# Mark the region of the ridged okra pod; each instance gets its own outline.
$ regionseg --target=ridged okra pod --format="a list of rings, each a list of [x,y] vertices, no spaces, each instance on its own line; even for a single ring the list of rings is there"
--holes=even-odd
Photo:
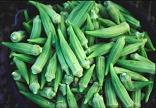
[[[30,34],[32,30],[32,26],[28,23],[26,22],[24,22],[22,23],[27,32]]]
[[[22,77],[23,77],[27,84],[29,84],[29,75],[27,67],[25,63],[17,58],[18,57],[14,57],[13,60],[15,63],[15,64],[19,71]]]
[[[33,64],[35,62],[36,58],[32,56],[25,54],[21,54],[13,52],[11,52],[11,56],[16,57],[22,61],[25,62]]]
[[[84,59],[86,58],[86,56],[85,52],[83,48],[84,47],[82,47],[80,42],[77,37],[76,34],[75,34],[73,29],[72,26],[69,26],[68,33],[69,31],[70,39],[70,45],[73,51],[78,59],[78,60],[80,64],[83,68],[88,69],[90,67],[90,63],[89,60]]]
[[[134,108],[140,108],[141,106],[141,89],[139,89],[137,90],[132,92],[131,97],[134,102]]]
[[[109,70],[110,63],[115,64],[118,59],[119,58],[122,51],[124,47],[125,43],[125,37],[120,37],[122,38],[119,38],[113,46],[109,54],[107,59],[106,66],[105,75],[107,75]]]
[[[112,21],[111,20],[98,17],[97,20],[103,25],[105,26],[103,27],[109,27],[117,25]]]
[[[38,45],[35,44],[35,45],[27,43],[19,42],[15,43],[11,42],[2,42],[2,46],[3,45],[7,47],[11,50],[17,52],[30,55],[38,56],[42,51],[42,47]]]
[[[79,91],[81,92],[86,88],[87,88],[88,85],[90,80],[91,80],[92,75],[94,71],[95,65],[94,63],[90,68],[86,70],[87,71],[83,73],[85,74],[80,78],[79,85]]]
[[[19,31],[15,31],[11,33],[10,38],[12,42],[19,42],[23,40],[26,36],[26,35],[25,31],[21,30],[17,30]]]
[[[138,72],[143,73],[155,74],[155,64],[150,64],[147,62],[142,61],[130,60],[118,60],[117,63],[118,65],[124,68],[126,68],[130,70]]]
[[[63,95],[64,97],[67,93],[67,88],[66,90],[67,86],[64,82],[62,83],[61,81],[59,88],[60,91]]]
[[[155,51],[155,48],[147,32],[145,32],[145,35],[144,35],[147,40],[146,44],[145,45],[147,46],[154,51]]]
[[[67,95],[67,100],[69,108],[78,108],[78,105],[76,99],[74,95],[71,91],[69,85],[67,85],[67,93],[66,97]]]
[[[51,99],[55,97],[56,95],[56,93],[54,92],[52,87],[43,87],[43,89],[39,90],[39,94],[43,97],[48,98],[46,99]]]
[[[33,102],[40,106],[40,107],[51,108],[55,108],[55,104],[47,99],[44,98],[39,95],[34,94],[27,92],[23,91],[19,91],[21,94],[25,96]]]
[[[58,39],[57,39],[55,43],[56,51],[59,63],[60,63],[62,70],[64,70],[68,76],[70,74],[69,71],[69,66],[68,66],[62,53]]]
[[[104,91],[106,98],[105,97],[106,101],[106,106],[112,108],[118,108],[119,104],[118,103],[116,94],[114,90],[113,86],[109,77],[107,77],[105,81],[104,90]]]
[[[96,69],[96,72],[99,83],[100,86],[102,86],[104,81],[105,71],[105,57],[103,56],[98,56],[96,59],[96,67],[95,65]]]
[[[97,108],[106,108],[104,101],[103,96],[98,93],[95,93],[92,100],[93,102],[94,107]]]
[[[56,27],[60,28],[60,29],[62,32],[64,37],[67,39],[67,32],[66,25],[65,21],[63,17],[61,17],[61,22],[57,24],[59,25]]]
[[[57,68],[58,64],[57,66],[57,59],[56,52],[55,52],[49,61],[45,75],[46,79],[47,82],[51,82],[55,77],[55,75]]]
[[[86,104],[91,100],[95,93],[98,93],[100,88],[99,87],[99,83],[98,82],[94,82],[90,88],[89,89],[86,95],[85,96],[84,100],[84,104]]]
[[[65,74],[63,79],[64,83],[67,83],[65,84],[69,85],[73,82],[74,78],[75,77],[71,74],[69,75]]]
[[[29,89],[34,93],[32,94],[37,94],[40,88],[40,85],[38,81],[38,76],[37,75],[32,73],[31,71],[30,74],[30,78]]]
[[[67,108],[67,101],[65,96],[63,96],[60,92],[57,94],[56,107],[57,108]]]
[[[94,50],[92,50],[94,51],[85,58],[87,59],[91,59],[98,56],[104,55],[110,52],[115,43],[113,42],[108,42],[110,43],[105,43],[100,46],[99,46]]]
[[[30,39],[30,38],[26,40],[30,43],[37,44],[45,44],[45,43],[47,39],[48,38],[38,37],[40,38],[36,38]]]
[[[30,36],[30,39],[37,38],[39,38],[41,34],[42,29],[42,25],[41,20],[39,15],[36,15],[34,19],[33,20],[33,24]]]
[[[16,70],[11,73],[11,74],[13,78],[15,81],[19,81],[23,82],[24,81],[19,71],[20,70]]]
[[[22,13],[24,13],[24,17],[26,22],[27,22],[31,19],[30,18],[28,14],[28,10],[26,10]]]
[[[118,98],[120,99],[124,106],[125,107],[129,108],[133,108],[134,104],[133,100],[131,99],[126,89],[122,83],[121,82],[114,70],[114,68],[112,63],[110,63],[110,71],[111,81],[114,88],[115,92],[116,93]]]
[[[152,84],[152,82],[150,81],[133,81],[131,80],[131,76],[126,73],[122,73],[121,75],[120,73],[120,78],[123,84],[128,91],[135,91],[144,87],[150,84]]]
[[[96,37],[103,38],[110,38],[118,36],[126,33],[130,31],[130,28],[128,23],[124,22],[122,23],[121,23],[117,25],[106,28],[99,29],[97,30],[89,31],[85,31],[86,34]]]
[[[56,73],[54,81],[54,85],[53,89],[54,87],[54,92],[57,92],[59,87],[59,83],[61,82],[63,74],[63,72],[59,64],[57,68],[55,75]]]
[[[114,65],[114,69],[116,73],[116,74],[120,74],[125,72],[126,73],[130,75],[132,79],[133,80],[144,81],[148,81],[148,79],[142,75],[134,71],[132,71],[128,69],[123,68],[115,66]]]
[[[40,73],[43,69],[49,57],[51,49],[51,45],[52,41],[51,42],[52,36],[51,32],[50,32],[47,40],[43,47],[43,51],[42,52],[37,58],[35,62],[32,66],[31,69],[33,74],[37,74]]]
[[[77,58],[76,57],[76,56],[67,42],[64,37],[60,29],[56,30],[58,31],[59,38],[60,40],[60,44],[61,50],[64,56],[67,63],[71,70],[73,75],[79,77],[81,77],[83,75],[82,71],[83,73],[83,69],[79,63]]]

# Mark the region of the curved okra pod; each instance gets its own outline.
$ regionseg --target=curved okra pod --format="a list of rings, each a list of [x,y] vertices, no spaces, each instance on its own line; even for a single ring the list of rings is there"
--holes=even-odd
[[[95,107],[100,108],[106,108],[104,101],[103,96],[99,95],[99,93],[95,93],[92,100],[93,102],[94,107],[97,108]]]
[[[47,99],[46,99],[41,96],[27,92],[23,91],[19,91],[21,94],[25,96],[32,101],[41,107],[50,108],[55,108],[55,104]]]
[[[51,42],[52,44],[51,39],[52,41],[52,36],[51,32],[50,32],[47,40],[43,47],[43,51],[42,52],[37,58],[35,62],[32,66],[31,69],[33,74],[37,74],[40,73],[43,69],[43,68],[45,65],[50,55],[51,47]]]
[[[85,31],[85,33],[91,36],[102,38],[110,38],[118,36],[126,33],[130,31],[130,28],[128,23],[124,22],[122,23],[121,23],[117,25],[106,28],[99,29],[97,30],[89,31]]]
[[[56,107],[57,108],[67,108],[67,101],[65,96],[63,96],[60,92],[57,94]]]
[[[30,90],[34,93],[32,94],[37,94],[40,88],[40,85],[38,81],[38,76],[37,75],[32,73],[31,71],[30,73],[30,81],[29,86]]]
[[[104,91],[106,98],[106,106],[112,108],[118,108],[119,105],[117,99],[115,92],[113,88],[113,86],[109,77],[107,78],[106,78],[105,82]]]
[[[42,51],[42,47],[40,47],[40,46],[35,44],[35,45],[27,43],[17,42],[16,43],[12,42],[2,42],[2,46],[3,45],[7,47],[11,50],[17,52],[30,55],[38,56]]]
[[[118,98],[120,99],[124,106],[124,107],[133,108],[134,104],[133,100],[131,99],[126,89],[123,84],[122,84],[120,80],[115,72],[114,68],[112,63],[110,63],[110,71],[111,81],[114,88],[115,92],[116,93]]]
[[[58,92],[57,91],[59,87],[59,83],[61,82],[63,74],[63,72],[59,64],[56,71],[56,76],[54,80],[54,92]]]
[[[69,26],[68,33],[69,31],[70,39],[70,45],[73,51],[78,59],[78,60],[80,64],[83,68],[88,69],[90,66],[90,61],[85,59],[86,57],[86,56],[85,52],[80,43],[80,42],[77,37],[73,30],[72,26]]]
[[[22,61],[20,60],[16,57],[14,57],[13,60],[21,75],[23,77],[27,84],[29,84],[29,79],[28,70],[26,64]]]
[[[98,56],[96,59],[96,72],[99,83],[100,86],[102,86],[104,81],[105,71],[105,57],[103,56]]]
[[[26,35],[25,31],[21,30],[17,31],[15,31],[11,33],[10,38],[12,42],[18,42],[23,40],[26,36]]]
[[[81,92],[86,88],[87,88],[88,85],[94,71],[95,65],[94,63],[90,68],[86,70],[87,71],[83,73],[85,74],[80,78],[79,85],[79,91]]]
[[[74,95],[71,91],[69,85],[67,85],[67,93],[66,97],[67,95],[67,100],[69,108],[78,108],[78,105],[76,99]]]
[[[56,93],[54,92],[52,87],[43,87],[43,89],[39,90],[39,94],[44,97],[50,99],[54,98],[56,95]]]
[[[81,77],[83,75],[82,71],[83,73],[83,69],[79,63],[77,59],[75,54],[74,53],[65,39],[60,29],[58,29],[58,33],[60,40],[60,44],[61,50],[67,63],[71,70],[73,75],[79,77]]]
[[[44,38],[40,37],[39,38],[35,38],[31,39],[30,38],[26,40],[30,43],[37,44],[45,44],[45,43],[47,39],[48,38]]]
[[[124,68],[126,68],[130,70],[138,72],[143,73],[155,74],[155,68],[156,70],[155,65],[156,64],[151,64],[147,62],[143,61],[129,60],[118,60],[117,63],[118,65]]]
[[[113,46],[109,54],[107,59],[106,66],[105,75],[107,75],[109,70],[110,63],[115,64],[118,59],[120,56],[120,55],[123,50],[125,43],[125,37],[120,37],[122,38],[119,38]]]
[[[132,79],[133,80],[144,81],[148,81],[148,79],[142,75],[134,71],[132,71],[128,69],[123,68],[115,66],[114,65],[114,69],[116,73],[117,74],[121,74],[125,72],[126,73],[130,75]]]
[[[30,36],[30,39],[37,38],[39,38],[41,34],[42,29],[42,25],[41,20],[39,15],[35,15],[37,16],[33,19],[33,24]]]
[[[49,61],[45,75],[46,79],[47,82],[51,82],[55,77],[55,75],[57,68],[58,64],[57,66],[57,59],[56,52],[55,52]]]

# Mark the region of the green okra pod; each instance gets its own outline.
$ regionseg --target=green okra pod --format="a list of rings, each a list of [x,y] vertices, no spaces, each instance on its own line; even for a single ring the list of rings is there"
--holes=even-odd
[[[21,75],[23,77],[27,84],[29,84],[29,75],[27,67],[25,63],[17,58],[18,57],[14,57],[13,60]]]
[[[87,71],[83,73],[85,74],[80,78],[79,85],[79,91],[81,92],[86,88],[87,88],[88,85],[90,80],[91,80],[92,75],[95,67],[95,64],[93,64],[90,68],[86,70]]]
[[[139,89],[137,90],[132,92],[131,96],[133,101],[134,101],[134,107],[136,108],[140,108],[141,106],[141,89]]]
[[[49,61],[45,75],[46,79],[47,82],[51,82],[55,77],[55,75],[57,68],[57,59],[56,52],[55,52]]]
[[[98,17],[97,20],[101,23],[103,23],[101,24],[105,26],[103,27],[109,27],[117,25],[112,21],[111,20]]]
[[[59,27],[62,32],[64,37],[67,39],[67,34],[66,25],[64,19],[65,18],[61,18],[61,22],[59,23],[58,24],[58,29]]]
[[[34,44],[35,45],[32,44],[20,42],[12,43],[14,42],[2,42],[2,46],[3,45],[7,47],[11,50],[17,52],[30,55],[38,56],[42,51],[42,47],[38,45]]]
[[[102,86],[104,81],[105,71],[105,57],[103,56],[98,56],[96,59],[96,72],[99,83],[100,86]]]
[[[17,81],[24,81],[19,71],[20,70],[16,70],[11,73],[11,74],[14,80]]]
[[[24,22],[22,23],[24,27],[27,31],[29,34],[30,34],[32,30],[32,26],[28,23],[26,22]]]
[[[66,84],[69,85],[73,82],[74,78],[74,76],[73,75],[69,75],[65,74],[63,79]]]
[[[67,93],[66,97],[67,95],[67,100],[69,108],[78,108],[78,104],[74,95],[71,91],[69,85],[67,85]]]
[[[117,63],[118,65],[124,68],[126,68],[130,70],[138,72],[143,73],[155,74],[155,64],[152,64],[152,65],[147,62],[142,61],[130,60],[118,60]]]
[[[100,108],[106,108],[104,101],[103,96],[98,93],[95,93],[92,100],[93,102],[94,107],[97,108],[95,107]]]
[[[72,26],[69,26],[69,30],[68,30],[70,37],[70,45],[73,51],[78,59],[78,60],[80,64],[83,68],[88,69],[90,67],[90,63],[89,60],[84,59],[86,58],[85,50],[84,52],[84,50],[80,43],[80,42],[77,37],[76,34],[75,34],[73,29]]]
[[[147,32],[145,32],[145,35],[144,35],[147,40],[146,45],[147,46],[154,51],[155,51],[155,48]]]
[[[100,88],[99,87],[99,83],[98,82],[94,82],[90,88],[89,89],[86,95],[85,96],[84,100],[84,104],[86,104],[91,100],[95,93],[98,93]]]
[[[21,94],[25,96],[33,102],[40,106],[41,107],[51,108],[55,108],[55,104],[47,99],[42,97],[39,95],[34,94],[27,92],[23,91],[19,91]]]
[[[30,38],[26,40],[29,42],[35,44],[45,44],[45,43],[47,39],[48,38],[38,37],[40,38],[36,38],[30,39]]]
[[[57,94],[56,107],[57,108],[67,108],[68,106],[67,105],[67,101],[65,96],[63,96],[60,92]]]
[[[26,39],[26,35],[25,31],[21,30],[17,30],[19,31],[15,31],[11,33],[10,38],[12,42],[19,42],[23,40],[25,37]]]
[[[118,108],[119,104],[118,105],[117,97],[114,90],[113,86],[109,77],[107,77],[105,81],[104,90],[104,91],[106,98],[106,106],[112,108]]]
[[[15,82],[19,92],[20,91],[30,92],[30,91],[27,86],[23,83],[18,81]]]
[[[37,38],[39,38],[41,34],[42,26],[41,20],[39,15],[35,15],[37,16],[33,19],[33,24],[30,36],[30,39]]]
[[[26,22],[27,22],[31,19],[30,18],[28,14],[28,11],[26,9],[24,12],[24,17]]]
[[[130,31],[130,28],[128,23],[124,22],[122,23],[121,23],[117,25],[106,28],[99,29],[97,30],[89,31],[85,31],[85,33],[91,36],[102,38],[110,38],[118,36],[126,33]]]
[[[67,85],[64,83],[60,83],[59,89],[60,91],[63,95],[64,97],[67,93],[67,91],[65,90],[67,90],[66,87],[67,89]]]
[[[40,73],[43,69],[43,68],[45,65],[49,57],[51,49],[51,45],[52,41],[50,40],[52,40],[52,36],[51,32],[50,32],[47,40],[43,47],[43,51],[42,52],[37,58],[35,62],[32,66],[31,69],[33,74],[37,74]]]
[[[100,15],[105,18],[109,18],[110,17],[107,10],[105,6],[100,3],[97,3],[97,5],[99,9],[99,15]]]
[[[114,88],[115,92],[116,93],[118,98],[120,99],[124,106],[124,107],[133,108],[134,104],[133,100],[131,99],[126,89],[123,84],[122,84],[120,80],[115,72],[114,68],[112,63],[110,63],[110,71],[111,81]]]
[[[61,82],[63,74],[63,72],[59,64],[57,68],[55,75],[56,73],[54,81],[54,85],[53,89],[54,87],[54,92],[57,92],[59,87],[59,83]]]
[[[122,38],[119,38],[113,46],[109,54],[107,59],[106,66],[105,75],[107,75],[109,70],[110,63],[115,64],[119,57],[120,57],[121,53],[123,50],[125,43],[125,37],[120,37]]]
[[[83,75],[82,71],[83,73],[83,69],[79,63],[76,57],[76,56],[67,42],[64,37],[60,29],[56,30],[58,31],[58,33],[60,40],[60,45],[62,53],[64,56],[67,63],[71,70],[73,75],[79,77],[81,77]]]
[[[93,8],[92,10],[91,8],[91,12],[90,17],[94,26],[94,30],[95,30],[99,29],[99,25],[100,26],[98,21],[97,20],[98,16],[99,17]]]
[[[48,99],[51,99],[55,97],[56,95],[56,93],[54,92],[52,87],[43,87],[43,89],[39,90],[39,94],[44,97]]]
[[[40,85],[38,81],[38,76],[37,75],[32,73],[31,71],[30,74],[30,78],[29,89],[34,93],[32,94],[37,94],[40,88]]]

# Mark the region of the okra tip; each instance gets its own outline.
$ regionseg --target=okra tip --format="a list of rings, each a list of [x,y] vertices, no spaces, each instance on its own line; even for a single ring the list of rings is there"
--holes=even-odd
[[[31,68],[33,74],[37,74],[41,72],[42,71],[40,67],[36,67],[34,64]]]
[[[39,89],[40,89],[40,85],[37,83],[31,83],[29,86],[30,90],[34,93],[32,94],[37,94]]]

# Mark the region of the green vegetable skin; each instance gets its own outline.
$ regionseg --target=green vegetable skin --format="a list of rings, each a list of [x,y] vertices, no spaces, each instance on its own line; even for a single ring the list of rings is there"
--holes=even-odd
[[[146,31],[142,30],[139,19],[137,19],[123,7],[111,1],[101,2],[96,3],[95,1],[68,1],[61,4],[52,5],[35,1],[29,1],[28,4],[34,6],[37,11],[34,15],[29,16],[29,11],[24,11],[23,17],[26,19],[22,23],[24,28],[13,32],[10,36],[10,42],[2,42],[3,45],[9,48],[10,52],[10,59],[12,59],[11,65],[15,67],[11,74],[16,83],[18,90],[24,97],[28,101],[29,100],[35,103],[40,107],[53,108],[53,107],[60,108],[77,108],[81,107],[84,108],[97,107],[101,108],[110,107],[114,108],[119,107],[124,107],[128,108],[141,107],[143,102],[147,103],[149,101],[154,85],[154,77],[156,70],[154,61],[148,58],[148,51],[155,51],[155,47]],[[141,94],[145,94],[145,96],[142,100]]]

